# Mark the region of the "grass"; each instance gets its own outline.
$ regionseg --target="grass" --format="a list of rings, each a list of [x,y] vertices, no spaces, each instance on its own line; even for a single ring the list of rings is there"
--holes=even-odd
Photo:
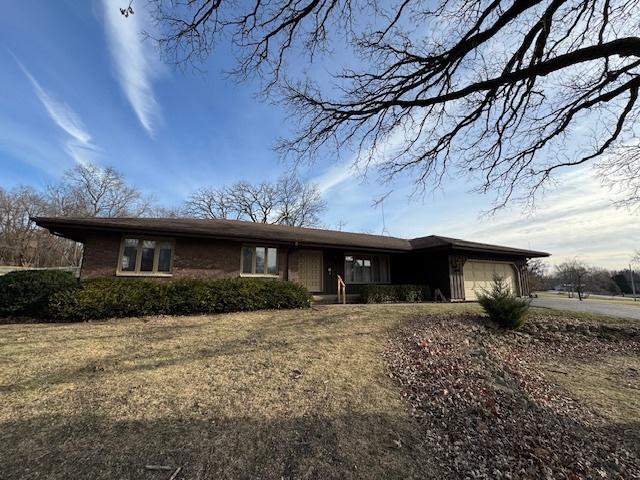
[[[305,311],[286,311],[172,318],[168,317],[60,325],[6,325],[0,327],[0,394],[3,407],[0,411],[2,478],[158,478],[158,472],[145,472],[144,464],[183,465],[184,478],[295,477],[359,478],[419,476],[421,467],[409,449],[396,449],[396,439],[405,444],[420,444],[415,427],[379,356],[387,341],[387,332],[406,316],[426,313],[441,306],[328,306]],[[445,307],[457,312],[467,309],[462,304]]]
[[[563,388],[570,392],[575,398],[588,405],[605,420],[610,423],[625,425],[631,422],[640,422],[640,356],[613,356],[600,359],[594,362],[561,362],[553,361],[546,363],[547,375]],[[640,431],[637,435],[640,441]]]
[[[588,322],[594,322],[600,324],[639,326],[639,321],[636,319],[590,312],[580,312],[572,310],[565,310],[556,308],[542,307],[531,307],[528,314],[529,316],[542,315],[553,317],[575,319]]]
[[[423,438],[396,386],[389,377],[381,353],[388,347],[389,331],[406,319],[436,313],[479,313],[476,304],[399,305],[341,305],[316,307],[305,311],[270,311],[212,316],[171,317],[57,325],[21,324],[0,326],[0,402],[0,453],[2,478],[82,478],[107,479],[122,478],[161,479],[170,475],[143,469],[146,464],[158,464],[184,468],[178,478],[428,478],[430,466],[421,449]]]
[[[640,308],[640,292],[638,298],[635,302],[631,296],[612,296],[593,294],[588,294],[587,298],[585,298],[581,301],[589,302],[633,305]],[[550,292],[546,291],[544,292],[537,292],[538,298],[551,298],[555,299],[559,298],[564,299],[569,299],[567,292]],[[575,293],[573,298],[578,302],[577,293]]]

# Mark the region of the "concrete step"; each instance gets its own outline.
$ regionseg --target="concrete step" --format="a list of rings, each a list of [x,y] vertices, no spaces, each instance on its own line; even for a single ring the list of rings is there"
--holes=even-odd
[[[314,304],[334,304],[338,303],[336,294],[313,294],[312,296],[313,300],[312,300]],[[360,299],[360,294],[347,294],[346,299],[347,303],[358,303]]]

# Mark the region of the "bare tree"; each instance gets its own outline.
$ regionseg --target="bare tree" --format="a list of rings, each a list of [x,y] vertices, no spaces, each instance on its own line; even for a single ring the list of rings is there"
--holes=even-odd
[[[298,227],[305,226],[317,226],[320,221],[320,217],[326,206],[317,185],[305,183],[295,176],[289,175],[281,178],[277,184],[277,188],[279,200],[277,223]]]
[[[589,273],[590,269],[585,263],[578,259],[573,259],[556,266],[557,274],[569,289],[570,295],[575,291],[578,295],[579,300],[582,301],[584,296],[585,281]]]
[[[277,210],[279,206],[280,198],[280,194],[277,184],[273,184],[268,182],[262,182],[258,184],[252,184],[242,181],[236,183],[226,190],[231,206],[238,218],[244,218],[257,223],[279,223],[280,214]]]
[[[217,189],[204,187],[192,193],[186,202],[183,209],[186,215],[197,218],[224,219],[237,219],[236,213],[231,211],[231,199],[227,196],[226,189]]]
[[[34,264],[38,256],[37,241],[37,227],[29,220],[30,216],[44,214],[47,210],[47,205],[43,196],[30,187],[19,187],[11,191],[6,191],[0,187],[0,263],[7,265],[18,265],[22,266]]]
[[[530,259],[527,263],[526,268],[528,279],[529,288],[531,292],[535,292],[545,290],[546,286],[547,275],[546,274],[548,266],[542,259]]]
[[[184,210],[188,215],[200,218],[223,219],[243,219],[258,223],[270,223],[294,226],[313,226],[318,225],[321,213],[325,207],[325,203],[322,198],[317,186],[303,182],[295,176],[285,176],[275,182],[264,182],[253,184],[242,181],[229,186],[218,189],[212,188],[202,188],[193,193],[185,203]]]
[[[45,195],[30,187],[18,187],[10,191],[0,188],[0,264],[32,267],[55,266],[79,266],[82,251],[80,245],[62,238],[56,237],[40,229],[29,218],[33,216],[56,214]]]
[[[608,295],[618,295],[622,293],[621,289],[614,279],[614,272],[611,271],[604,268],[596,267],[591,267],[585,280],[586,287],[590,292]]]
[[[47,215],[62,216],[137,216],[157,213],[152,204],[152,199],[143,195],[137,188],[129,184],[120,173],[111,167],[103,168],[89,164],[77,166],[66,172],[60,182],[50,185],[41,193],[30,187],[18,187],[8,192],[0,187],[0,264],[36,267],[61,266],[79,266],[82,256],[82,245],[50,234],[39,228],[31,221],[30,217]],[[168,216],[173,213],[165,209],[162,216]]]
[[[182,208],[177,207],[157,206],[152,205],[148,211],[146,212],[144,216],[155,218],[179,218],[184,217],[185,213]]]
[[[621,201],[629,206],[640,205],[640,147],[633,126],[638,124],[640,76],[639,0],[417,0],[307,0],[287,0],[232,2],[217,0],[164,1],[150,0],[151,12],[161,31],[155,38],[168,60],[180,64],[206,59],[221,36],[228,35],[239,50],[240,60],[234,73],[244,77],[255,75],[283,94],[297,120],[299,131],[279,145],[283,154],[307,160],[356,147],[362,167],[375,166],[388,181],[403,173],[411,174],[419,188],[437,187],[448,171],[472,177],[480,192],[496,191],[496,208],[515,200],[528,205],[560,170],[594,162],[602,171],[602,179],[626,195]],[[351,48],[355,62],[333,72],[334,89],[316,82],[308,69],[287,69],[288,60],[306,55],[309,61]]]
[[[116,217],[133,217],[142,216],[150,212],[152,208],[152,199],[142,194],[140,190],[127,182],[122,174],[112,167],[103,168],[92,164],[77,165],[64,173],[63,181],[48,187],[47,192],[54,211],[63,216]]]

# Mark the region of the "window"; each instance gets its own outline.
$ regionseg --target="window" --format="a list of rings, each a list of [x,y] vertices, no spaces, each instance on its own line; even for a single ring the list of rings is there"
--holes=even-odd
[[[120,267],[122,271],[135,271],[136,267],[136,262],[139,239],[125,239],[124,242],[123,252],[121,260],[121,267]]]
[[[142,240],[142,253],[141,258],[140,271],[147,272],[153,272],[155,253],[155,246],[156,242],[152,240]]]
[[[241,273],[245,275],[268,275],[273,276],[278,275],[277,248],[273,247],[255,246],[243,246],[241,258]]]
[[[123,274],[142,275],[170,274],[171,270],[173,243],[168,240],[162,240],[143,238],[125,238],[122,243],[120,260],[119,265],[119,273]]]
[[[384,255],[345,255],[345,283],[389,283],[389,266],[388,257]]]
[[[158,272],[169,273],[171,270],[172,244],[168,241],[159,242],[159,249],[157,267]]]

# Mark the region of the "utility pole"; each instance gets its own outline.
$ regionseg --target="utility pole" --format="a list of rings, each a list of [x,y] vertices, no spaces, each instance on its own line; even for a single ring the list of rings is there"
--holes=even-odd
[[[629,264],[630,276],[631,283],[633,296],[634,302],[636,301],[636,292],[635,287],[634,276],[633,271],[631,267],[631,264]]]

